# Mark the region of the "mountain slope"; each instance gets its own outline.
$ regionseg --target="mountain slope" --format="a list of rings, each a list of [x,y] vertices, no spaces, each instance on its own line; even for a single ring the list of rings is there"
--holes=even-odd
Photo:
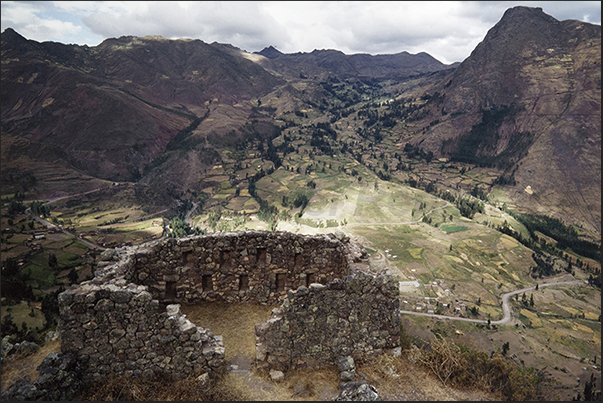
[[[433,90],[435,94],[428,106],[429,114],[428,121],[440,120],[413,140],[438,155],[479,165],[495,166],[505,170],[502,183],[514,184],[510,193],[517,204],[525,210],[557,217],[572,223],[581,223],[600,235],[601,174],[601,27],[573,20],[558,21],[538,8],[516,7],[506,11],[500,22],[495,25],[467,59],[447,78]]]
[[[7,29],[2,35],[2,127],[7,133],[21,136],[50,148],[67,154],[75,167],[99,177],[114,180],[134,180],[140,177],[143,167],[164,152],[167,145],[180,132],[207,115],[211,102],[230,105],[265,94],[282,81],[249,60],[234,57],[200,41],[169,41],[162,38],[145,38],[125,37],[107,40],[94,48],[48,42],[40,43],[26,40],[11,29]]]
[[[175,197],[216,186],[225,175],[239,179],[242,189],[255,171],[225,172],[208,181],[209,172],[228,158],[232,170],[246,158],[279,162],[288,152],[321,153],[359,160],[368,148],[388,135],[391,155],[400,154],[405,143],[412,143],[438,157],[499,170],[499,180],[486,185],[501,187],[511,207],[551,216],[579,225],[601,238],[601,147],[600,26],[576,21],[558,21],[538,8],[516,7],[508,10],[467,59],[456,68],[442,64],[427,54],[347,55],[337,50],[318,50],[308,53],[285,54],[271,47],[252,55],[228,44],[207,44],[199,40],[169,40],[159,37],[125,37],[108,39],[96,47],[30,42],[8,28],[2,35],[2,76],[1,97],[3,134],[22,137],[46,151],[39,157],[56,161],[103,179],[138,181],[140,185],[162,187]],[[386,110],[392,99],[400,100],[398,114],[379,115],[376,109]],[[317,125],[333,125],[334,132],[324,132]],[[281,130],[287,134],[272,144]],[[387,125],[374,124],[387,117]]]
[[[344,78],[381,79],[399,79],[456,67],[456,65],[449,66],[440,62],[428,54],[423,52],[413,55],[407,52],[388,55],[380,55],[358,54],[347,55],[340,51],[331,49],[325,50],[315,50],[309,53],[300,52],[293,54],[285,54],[270,46],[257,53],[265,57],[260,64],[268,69],[290,77],[305,77],[314,76],[322,78],[330,74]]]

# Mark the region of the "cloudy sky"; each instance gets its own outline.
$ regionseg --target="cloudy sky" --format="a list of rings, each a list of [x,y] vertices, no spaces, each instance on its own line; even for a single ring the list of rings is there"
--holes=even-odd
[[[108,37],[158,35],[168,38],[195,38],[208,43],[215,42],[228,43],[250,52],[258,51],[271,44],[284,53],[309,52],[315,49],[337,49],[347,53],[391,54],[406,51],[411,53],[426,52],[444,63],[460,61],[467,57],[491,27],[499,21],[506,9],[519,5],[542,7],[544,12],[559,20],[575,19],[601,25],[601,1],[426,1],[317,1],[303,2],[281,1],[131,1],[1,1],[1,29],[12,28],[28,39],[95,46]]]

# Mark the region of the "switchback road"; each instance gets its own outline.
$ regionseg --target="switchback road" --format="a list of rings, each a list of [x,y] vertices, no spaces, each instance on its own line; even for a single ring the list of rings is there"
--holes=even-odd
[[[509,305],[509,300],[512,296],[532,290],[535,290],[536,286],[529,287],[507,293],[502,295],[503,316],[500,320],[490,321],[490,324],[497,325],[508,323],[511,318],[511,313]],[[488,323],[488,320],[467,318],[461,317],[441,315],[418,312],[410,311],[402,311],[401,309],[400,314],[405,314],[430,317],[441,319],[459,320],[462,321],[478,323]],[[539,288],[551,286],[578,284],[586,284],[584,280],[572,280],[574,281],[555,282],[538,284]]]

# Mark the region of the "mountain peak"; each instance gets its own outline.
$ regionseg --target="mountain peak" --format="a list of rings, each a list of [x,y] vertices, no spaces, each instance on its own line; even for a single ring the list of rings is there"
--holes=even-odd
[[[269,59],[273,59],[282,55],[284,54],[271,45],[258,52],[255,52]]]
[[[27,39],[22,36],[13,29],[9,27],[2,32],[1,37],[3,41],[27,41]]]
[[[527,20],[534,22],[539,21],[550,23],[556,23],[560,22],[553,17],[545,13],[541,7],[515,6],[517,7],[510,8],[505,11],[501,19],[497,25],[511,22],[515,21],[519,21],[523,22]]]

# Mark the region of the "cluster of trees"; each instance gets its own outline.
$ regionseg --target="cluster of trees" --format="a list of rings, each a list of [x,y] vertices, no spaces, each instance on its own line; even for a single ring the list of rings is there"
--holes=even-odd
[[[35,215],[38,216],[49,217],[51,209],[44,202],[38,201],[32,201],[30,205],[31,212]]]
[[[186,127],[178,132],[174,138],[168,144],[166,148],[169,151],[179,149],[191,149],[197,144],[191,144],[189,137],[198,126],[202,122],[204,118],[198,118],[193,119],[191,123]],[[208,111],[206,115],[207,117],[209,112]]]
[[[531,267],[532,276],[537,276],[541,278],[554,275],[560,273],[560,270],[556,269],[553,261],[550,255],[545,256],[540,252],[532,252],[532,258],[537,265]]]
[[[17,302],[23,299],[34,299],[33,290],[31,284],[29,272],[24,270],[21,270],[16,258],[8,257],[2,263],[2,274],[0,279],[2,292],[2,297],[7,299],[7,303]]]
[[[573,401],[601,401],[601,392],[596,390],[596,377],[594,377],[594,373],[591,373],[590,380],[586,381],[584,387],[583,394],[582,396],[579,392],[576,397],[571,400]]]
[[[493,157],[498,141],[498,131],[504,120],[514,112],[514,108],[504,105],[482,111],[482,117],[481,122],[475,124],[469,132],[462,136],[457,140],[451,140],[444,142],[443,148],[450,148],[449,141],[456,141],[455,151],[451,155],[451,160],[460,162],[464,162],[480,166],[487,166],[491,167],[495,166],[495,158]]]
[[[529,308],[534,307],[534,301],[533,294],[530,294],[530,298],[528,299],[526,296],[525,291],[522,295],[521,302],[524,307]],[[516,301],[518,301],[518,294],[516,294],[515,297]],[[538,289],[538,285],[537,284],[536,289]]]
[[[434,156],[432,151],[425,152],[421,147],[414,145],[410,143],[406,143],[403,151],[407,158],[412,159],[420,159],[425,160],[428,164],[433,160]]]
[[[471,197],[462,197],[456,199],[455,203],[461,215],[468,218],[472,219],[476,213],[485,213],[485,206],[484,202],[478,199]]]
[[[318,123],[310,127],[311,138],[310,143],[311,146],[314,147],[324,154],[330,156],[334,155],[334,151],[329,140],[336,141],[337,137],[336,131],[332,128],[328,122],[323,123]]]
[[[11,217],[13,217],[17,214],[21,214],[25,212],[26,208],[22,201],[16,199],[12,199],[9,203],[7,211],[7,215]]]
[[[532,238],[537,238],[534,231],[538,231],[550,237],[554,238],[557,242],[557,249],[561,250],[570,249],[582,256],[591,258],[600,262],[600,245],[584,240],[579,238],[579,234],[574,227],[567,225],[560,220],[555,218],[537,214],[515,214],[511,213],[511,215],[524,225],[530,233]]]
[[[178,216],[171,219],[169,225],[170,231],[168,237],[174,238],[183,237],[190,235],[203,235],[206,233],[203,229],[196,227],[192,227],[181,218]]]

